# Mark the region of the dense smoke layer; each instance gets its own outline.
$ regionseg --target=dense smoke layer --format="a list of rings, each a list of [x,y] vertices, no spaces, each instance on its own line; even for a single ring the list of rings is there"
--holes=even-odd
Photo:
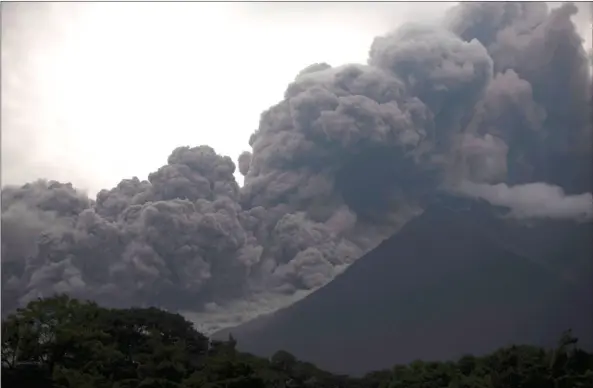
[[[578,195],[567,196],[561,187],[540,183],[533,183],[514,186],[509,186],[504,183],[494,185],[478,184],[466,181],[456,187],[460,192],[467,196],[484,199],[494,205],[510,208],[510,216],[520,218],[540,218],[567,219],[589,221],[593,219],[593,197],[591,193],[585,193]]]
[[[248,141],[252,150],[239,155],[238,167],[246,182],[240,189],[234,178],[235,163],[207,146],[175,148],[165,166],[149,175],[148,180],[124,179],[117,187],[99,192],[94,202],[68,185],[46,180],[2,189],[2,294],[4,311],[41,295],[62,291],[114,305],[144,304],[197,309],[264,292],[288,295],[318,288],[421,211],[437,189],[447,187],[509,207],[520,217],[590,217],[592,208],[588,163],[582,163],[591,156],[591,85],[586,54],[570,17],[578,10],[571,3],[549,12],[545,3],[464,3],[454,8],[441,26],[409,24],[373,41],[367,65],[353,64],[334,67],[324,63],[313,64],[300,72],[286,90],[284,98],[261,115],[260,125]]]

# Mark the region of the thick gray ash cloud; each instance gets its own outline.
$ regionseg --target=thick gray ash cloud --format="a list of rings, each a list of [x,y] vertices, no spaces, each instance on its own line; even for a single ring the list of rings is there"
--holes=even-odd
[[[574,157],[572,161],[578,161],[591,154],[591,82],[589,66],[582,41],[571,19],[579,9],[574,4],[565,3],[549,12],[546,3],[468,3],[458,7],[450,16],[451,29],[466,40],[477,39],[483,43],[493,60],[497,84],[490,84],[490,101],[485,101],[482,116],[490,115],[509,122],[497,124],[498,129],[492,129],[495,125],[476,123],[475,127],[480,131],[506,131],[505,141],[509,143],[509,179],[513,184],[535,179],[563,185],[562,178],[563,172],[548,167],[543,159],[549,159],[572,152],[581,154],[581,159]],[[507,104],[505,109],[496,113],[487,111],[497,103],[493,100]],[[568,188],[571,193],[591,189],[590,182],[584,186]],[[573,164],[566,169],[580,168]]]
[[[39,296],[62,291],[114,305],[149,304],[174,309],[191,309],[222,304],[262,292],[289,295],[318,288],[422,211],[436,189],[447,187],[509,207],[520,217],[578,218],[592,214],[590,170],[583,161],[591,156],[591,81],[587,56],[571,19],[577,8],[568,3],[550,12],[544,3],[463,3],[451,10],[442,26],[409,24],[372,42],[368,63],[334,66],[324,63],[313,64],[299,72],[288,86],[283,99],[262,113],[259,126],[249,139],[250,150],[238,156],[238,170],[246,178],[241,188],[234,179],[235,163],[207,146],[175,148],[164,166],[149,175],[148,180],[125,179],[112,189],[100,191],[93,201],[67,184],[41,180],[21,187],[2,188],[2,289],[3,311]],[[529,199],[539,197],[538,207]]]

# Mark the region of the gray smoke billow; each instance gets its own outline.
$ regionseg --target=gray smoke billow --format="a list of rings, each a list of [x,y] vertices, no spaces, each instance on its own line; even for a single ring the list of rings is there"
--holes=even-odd
[[[509,186],[504,183],[493,185],[478,184],[466,181],[457,186],[458,191],[468,196],[485,199],[494,205],[508,207],[511,216],[519,218],[547,218],[581,220],[585,221],[593,219],[593,197],[591,193],[567,196],[560,186],[554,186],[543,183],[533,183],[514,186]]]
[[[172,309],[205,309],[258,294],[293,295],[318,288],[422,211],[437,189],[447,188],[509,208],[519,217],[592,218],[591,179],[591,81],[588,58],[571,18],[578,9],[570,3],[550,11],[544,3],[464,3],[453,8],[442,25],[406,25],[373,41],[367,64],[332,65],[316,63],[301,71],[288,86],[282,100],[262,113],[259,126],[249,139],[251,150],[240,154],[237,167],[246,180],[241,188],[234,179],[235,163],[207,146],[176,148],[165,164],[143,181],[136,178],[122,180],[115,188],[100,191],[93,201],[67,184],[44,180],[2,190],[2,307],[5,311],[40,296],[63,292],[113,305],[156,305]]]

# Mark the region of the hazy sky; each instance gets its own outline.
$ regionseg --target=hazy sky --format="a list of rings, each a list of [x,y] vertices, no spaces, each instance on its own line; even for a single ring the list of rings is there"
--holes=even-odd
[[[365,62],[372,38],[408,20],[430,19],[442,16],[451,3],[242,3],[2,3],[2,184],[21,183],[39,178],[69,181],[93,194],[100,189],[113,187],[123,178],[137,176],[142,179],[165,163],[167,155],[177,146],[209,144],[219,152],[235,159],[242,150],[248,149],[248,137],[258,124],[260,113],[281,98],[286,86],[303,67],[315,62],[326,62],[335,65],[351,62]]]

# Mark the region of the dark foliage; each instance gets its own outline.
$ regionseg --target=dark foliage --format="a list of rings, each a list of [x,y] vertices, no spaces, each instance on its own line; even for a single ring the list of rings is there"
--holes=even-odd
[[[593,386],[593,355],[578,348],[576,339],[567,331],[555,350],[548,350],[527,346],[514,346],[502,349],[484,357],[464,356],[456,362],[414,362],[408,365],[398,365],[391,369],[367,374],[363,379],[332,375],[283,351],[278,351],[269,360],[238,352],[234,338],[223,341],[212,341],[192,328],[192,324],[179,315],[155,309],[105,309],[92,302],[82,302],[63,295],[31,302],[27,307],[8,317],[2,323],[2,385],[6,387],[74,387],[79,388],[110,387],[123,388],[132,387],[155,388],[171,387],[230,388],[300,387],[403,388],[461,387],[490,388],[573,388]]]

